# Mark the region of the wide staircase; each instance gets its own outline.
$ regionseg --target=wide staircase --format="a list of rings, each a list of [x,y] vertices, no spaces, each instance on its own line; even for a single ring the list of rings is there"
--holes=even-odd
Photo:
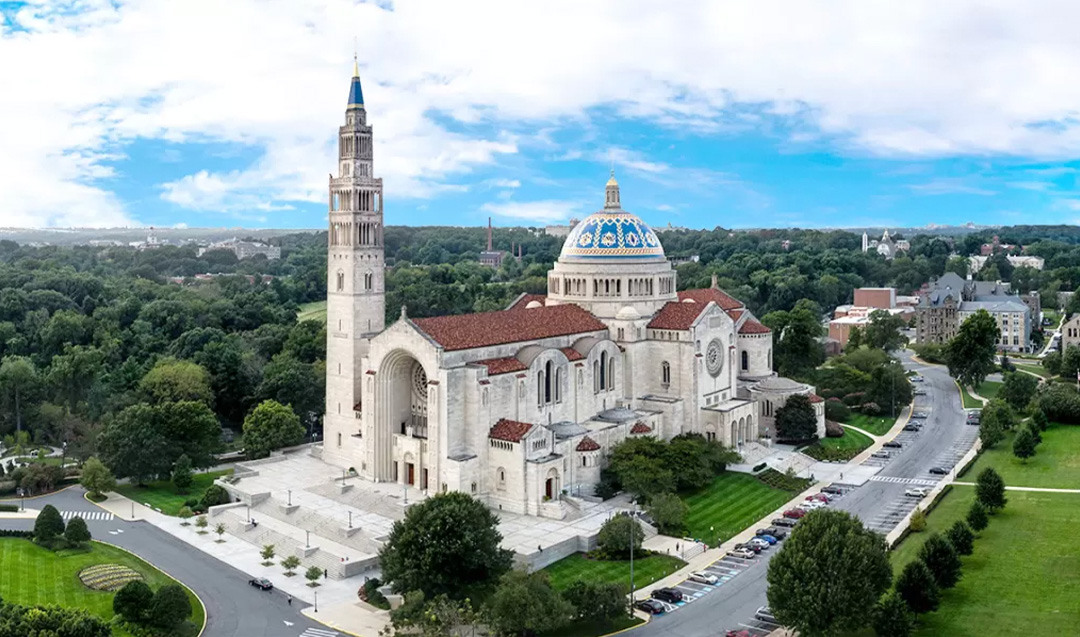
[[[742,464],[755,465],[761,462],[765,458],[774,453],[777,450],[757,442],[745,442],[738,450],[743,459]]]

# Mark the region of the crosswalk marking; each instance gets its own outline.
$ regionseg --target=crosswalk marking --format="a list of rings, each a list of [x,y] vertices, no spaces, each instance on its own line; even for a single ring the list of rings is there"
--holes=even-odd
[[[873,475],[868,479],[872,481],[891,483],[908,484],[924,486],[934,486],[938,484],[938,481],[926,479]]]
[[[104,511],[64,511],[60,514],[65,521],[77,516],[86,521],[108,521],[114,519],[114,514]]]
[[[337,632],[315,628],[307,628],[299,637],[334,637],[341,634]]]

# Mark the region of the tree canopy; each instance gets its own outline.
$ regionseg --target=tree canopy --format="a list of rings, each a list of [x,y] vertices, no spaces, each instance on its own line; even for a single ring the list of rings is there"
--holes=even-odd
[[[300,419],[292,409],[273,400],[266,400],[258,405],[245,419],[243,427],[243,441],[246,455],[250,458],[260,458],[268,456],[271,451],[299,444],[303,440],[305,429],[300,423]]]
[[[115,417],[103,430],[99,442],[104,462],[111,467],[118,477],[130,477],[141,483],[152,477],[169,475],[176,460],[182,455],[187,455],[194,467],[202,468],[211,466],[214,461],[213,454],[220,446],[220,427],[213,413],[205,403],[188,401],[152,404],[139,403],[127,408]]]
[[[1000,333],[997,323],[989,313],[981,309],[961,323],[957,334],[947,344],[944,353],[949,373],[964,385],[977,386],[994,370],[994,358]]]
[[[815,439],[817,435],[817,418],[815,410],[808,396],[801,394],[796,394],[789,397],[783,406],[777,409],[775,413],[775,426],[777,439],[784,441],[802,441]]]

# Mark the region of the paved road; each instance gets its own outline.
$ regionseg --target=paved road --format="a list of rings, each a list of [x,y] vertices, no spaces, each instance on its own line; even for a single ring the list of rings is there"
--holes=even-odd
[[[830,507],[848,511],[860,517],[868,527],[887,534],[915,505],[918,498],[907,498],[903,491],[913,486],[927,486],[941,479],[928,473],[929,467],[940,466],[951,469],[973,443],[977,433],[977,427],[966,425],[958,390],[943,368],[913,363],[906,351],[902,355],[905,367],[919,371],[926,381],[912,385],[926,390],[926,396],[916,396],[915,411],[929,412],[921,432],[903,432],[895,438],[905,446],[887,460],[871,458],[865,464],[881,465],[882,469],[871,481],[846,493]],[[636,636],[699,637],[722,635],[725,629],[746,628],[756,635],[765,635],[777,626],[753,620],[755,611],[766,604],[766,575],[768,561],[779,546],[761,554],[729,580],[670,613],[657,617],[647,625],[629,633]]]
[[[26,501],[26,507],[38,508],[50,503],[62,512],[87,512],[87,524],[95,538],[125,548],[165,571],[194,590],[206,606],[208,619],[204,637],[334,637],[341,634],[306,618],[299,611],[307,605],[295,599],[290,607],[284,593],[276,591],[266,593],[248,585],[249,576],[227,564],[189,545],[146,522],[130,522],[115,518],[85,500],[81,488],[75,487],[56,494]],[[0,528],[17,529],[32,529],[33,520],[13,519],[0,519]]]

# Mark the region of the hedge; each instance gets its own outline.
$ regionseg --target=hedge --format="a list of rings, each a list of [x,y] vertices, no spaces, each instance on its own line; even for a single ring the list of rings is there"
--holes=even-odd
[[[15,504],[8,504],[0,503],[0,512],[15,512],[19,511],[19,506]]]
[[[0,529],[0,538],[12,538],[10,537],[19,538],[32,539],[33,535],[32,531],[4,529]]]

